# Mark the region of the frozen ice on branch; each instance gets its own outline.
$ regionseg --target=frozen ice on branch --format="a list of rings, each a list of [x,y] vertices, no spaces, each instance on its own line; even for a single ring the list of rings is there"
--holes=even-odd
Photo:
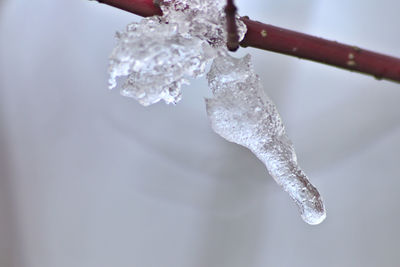
[[[163,16],[156,16],[142,19],[139,23],[129,24],[124,32],[117,34],[117,44],[110,57],[110,88],[115,87],[117,77],[124,76],[126,77],[122,90],[122,94],[134,98],[146,106],[157,102],[162,99],[167,103],[177,103],[181,97],[181,85],[187,83],[187,77],[197,77],[204,74],[206,64],[218,55],[218,49],[224,47],[226,42],[225,23],[222,1],[204,0],[169,0],[162,3]],[[238,19],[239,37],[243,38],[246,28],[243,22]]]
[[[283,188],[297,204],[304,221],[310,224],[317,224],[323,221],[326,216],[323,202],[318,192],[298,165],[293,145],[286,135],[282,121],[275,106],[265,93],[258,77],[254,72],[249,54],[240,60],[229,56],[226,47],[226,22],[223,7],[225,1],[205,0],[166,0],[160,5],[164,15],[141,19],[141,22],[129,24],[124,32],[117,34],[117,44],[111,55],[110,62],[110,88],[116,87],[116,78],[121,76],[126,77],[122,89],[122,94],[134,98],[146,107],[163,99],[167,103],[177,103],[181,98],[181,85],[187,83],[187,77],[197,77],[204,74],[207,62],[214,60],[210,71],[207,76],[214,97],[206,100],[206,108],[214,131],[229,141],[237,143],[250,149],[266,166],[271,175]],[[238,33],[240,40],[245,36],[246,26],[237,18]]]

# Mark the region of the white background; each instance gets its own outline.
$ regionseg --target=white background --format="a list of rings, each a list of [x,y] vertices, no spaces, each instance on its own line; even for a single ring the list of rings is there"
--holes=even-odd
[[[204,78],[195,81],[184,89],[183,100],[176,106],[161,103],[145,108],[134,101],[107,89],[107,58],[114,45],[113,33],[139,17],[95,2],[63,0],[2,0],[0,7],[0,267],[160,267],[357,266],[398,266],[399,249],[400,187],[400,85],[310,62],[254,49],[241,49],[237,56],[252,53],[255,66],[270,97],[275,101],[297,150],[300,163],[324,197],[328,213],[327,221],[318,226],[309,226],[303,222],[290,199],[273,181],[262,164],[246,149],[227,142],[212,132],[206,116],[203,97],[210,94]],[[400,57],[400,2],[395,0],[309,1],[290,0],[274,1],[243,1],[238,1],[240,13],[253,19],[382,52]]]

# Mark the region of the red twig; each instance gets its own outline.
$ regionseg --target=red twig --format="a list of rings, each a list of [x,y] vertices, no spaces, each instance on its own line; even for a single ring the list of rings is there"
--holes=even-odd
[[[227,46],[228,50],[232,51],[236,51],[239,47],[239,37],[237,32],[236,17],[237,8],[236,7],[233,0],[227,0],[227,4],[225,8],[226,17],[227,21]]]
[[[254,21],[244,17],[242,19],[247,27],[247,32],[240,45],[244,47],[253,47],[280,53],[331,65],[337,67],[366,74],[371,75],[379,79],[385,79],[400,82],[400,59],[373,52],[356,47],[339,43],[284,29]],[[161,15],[162,11],[156,3],[158,0],[98,0],[98,2],[110,5],[141,16]]]
[[[248,30],[245,37],[241,43],[241,46],[249,46],[280,53],[331,65],[341,68],[366,74],[372,75],[379,79],[386,79],[400,82],[400,59],[365,50],[355,46],[351,46],[296,32],[250,20],[246,18],[241,18],[247,26]]]
[[[149,0],[95,0],[101,3],[106,4],[138,15],[146,17],[151,16],[158,15],[162,15],[162,11],[156,3],[157,3],[157,1]]]

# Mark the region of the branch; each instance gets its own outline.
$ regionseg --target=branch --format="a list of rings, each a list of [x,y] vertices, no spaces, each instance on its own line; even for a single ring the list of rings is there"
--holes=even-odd
[[[296,32],[250,20],[246,18],[242,18],[248,29],[245,37],[240,45],[244,47],[248,46],[289,55],[322,63],[345,69],[375,76],[378,79],[385,79],[400,82],[400,59],[362,49],[356,46],[351,46]]]
[[[275,52],[313,61],[373,76],[378,79],[383,79],[400,82],[400,59],[366,50],[353,46],[347,45],[300,33],[251,20],[247,17],[241,17],[242,21],[247,25],[247,32],[244,38],[240,44],[243,47],[252,47]],[[158,4],[159,0],[97,0],[98,2],[113,6],[138,15],[143,16],[162,15],[162,12]]]
[[[236,17],[237,8],[236,7],[233,0],[227,0],[227,4],[225,8],[226,17],[227,21],[227,46],[228,50],[233,51],[234,51],[238,50],[239,46],[239,37],[237,32]]]
[[[135,14],[140,16],[147,17],[157,15],[162,15],[162,12],[158,5],[158,1],[148,0],[96,0],[97,2],[109,5]]]

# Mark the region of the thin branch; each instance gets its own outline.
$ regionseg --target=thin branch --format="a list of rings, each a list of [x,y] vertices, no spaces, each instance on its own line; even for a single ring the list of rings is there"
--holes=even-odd
[[[253,21],[246,17],[242,17],[242,21],[247,25],[247,32],[240,45],[244,47],[253,47],[310,60],[353,71],[373,76],[379,79],[383,79],[400,82],[400,59],[366,50],[354,46],[342,44],[334,41],[330,41],[320,38],[265,24],[255,21]],[[162,11],[156,3],[158,0],[98,0],[98,2],[113,6],[141,16],[162,15]]]
[[[147,17],[157,15],[162,15],[162,12],[158,5],[158,1],[148,0],[96,0],[97,2],[109,5],[135,14],[140,16]]]
[[[237,9],[235,5],[233,0],[227,0],[227,4],[224,10],[225,10],[227,22],[227,46],[228,50],[232,51],[236,51],[239,47],[239,38],[237,30],[236,19],[236,15]]]
[[[250,20],[246,18],[242,18],[248,29],[245,37],[240,45],[244,47],[248,46],[289,55],[322,63],[349,70],[371,75],[378,79],[385,79],[400,82],[400,59],[366,50],[360,48],[356,46],[351,46],[296,32]]]

